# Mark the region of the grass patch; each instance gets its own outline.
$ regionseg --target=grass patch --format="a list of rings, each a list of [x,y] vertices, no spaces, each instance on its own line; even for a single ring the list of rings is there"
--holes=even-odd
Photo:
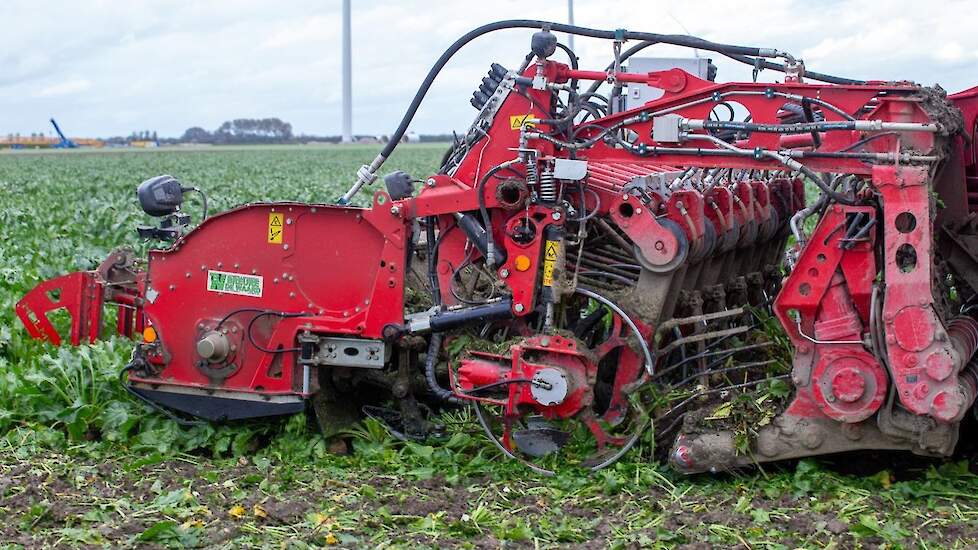
[[[213,212],[256,199],[331,202],[345,190],[358,166],[373,159],[376,147],[217,148],[195,151],[0,154],[0,228],[0,410],[0,547],[283,547],[555,547],[559,546],[668,547],[683,545],[770,547],[970,547],[978,543],[978,483],[967,462],[917,463],[896,467],[897,455],[877,455],[869,476],[840,473],[855,458],[789,463],[739,475],[680,477],[650,459],[651,445],[641,445],[612,468],[590,476],[572,469],[544,479],[501,457],[464,410],[445,416],[446,436],[423,444],[394,442],[371,420],[351,432],[355,452],[348,456],[332,455],[306,415],[264,421],[182,427],[131,400],[118,385],[117,376],[131,349],[127,340],[111,339],[90,347],[58,349],[30,340],[13,315],[13,303],[39,280],[72,270],[91,269],[115,246],[140,246],[133,228],[145,221],[134,196],[137,182],[165,172],[208,191]],[[389,164],[421,178],[434,169],[444,147],[422,145],[401,148]]]

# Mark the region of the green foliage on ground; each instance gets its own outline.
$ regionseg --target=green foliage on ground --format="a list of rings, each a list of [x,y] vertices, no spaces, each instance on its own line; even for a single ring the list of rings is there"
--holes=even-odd
[[[903,455],[871,459],[870,476],[839,474],[840,466],[860,459],[850,457],[837,462],[807,460],[734,475],[683,477],[650,460],[651,446],[643,444],[614,467],[591,476],[572,470],[544,479],[499,456],[465,410],[445,416],[446,435],[426,444],[393,442],[382,426],[371,420],[351,431],[355,452],[346,456],[333,455],[306,415],[274,420],[182,427],[135,402],[118,386],[118,373],[132,350],[128,341],[113,338],[93,346],[56,348],[30,340],[13,314],[13,304],[38,281],[68,271],[92,268],[119,244],[139,246],[133,227],[147,221],[135,201],[134,188],[143,179],[166,172],[208,191],[213,212],[258,199],[331,202],[347,187],[357,167],[373,158],[375,146],[216,149],[199,151],[18,153],[0,155],[0,506],[0,548],[67,547],[280,547],[361,546],[432,547],[564,546],[667,547],[686,545],[765,547],[966,547],[978,544],[978,481],[966,462],[889,464]],[[389,164],[422,179],[438,163],[443,146],[405,146]]]

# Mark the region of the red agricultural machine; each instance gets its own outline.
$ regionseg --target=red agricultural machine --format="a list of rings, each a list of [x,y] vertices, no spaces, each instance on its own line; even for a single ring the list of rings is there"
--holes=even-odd
[[[978,87],[954,95],[908,82],[858,81],[808,71],[801,61],[779,50],[721,44],[686,36],[595,29],[519,19],[486,25],[457,40],[432,67],[391,141],[337,204],[252,203],[213,216],[193,227],[180,206],[188,187],[165,175],[139,185],[140,205],[161,224],[138,228],[142,236],[168,243],[142,259],[119,249],[95,271],[74,273],[42,283],[17,305],[17,312],[33,337],[62,342],[46,315],[62,307],[72,315],[71,344],[96,341],[106,308],[118,306],[117,330],[138,340],[126,372],[131,393],[174,416],[226,420],[297,412],[311,399],[323,426],[336,426],[364,414],[381,417],[398,437],[420,438],[435,428],[428,413],[436,405],[467,405],[500,451],[546,473],[563,459],[594,470],[615,462],[648,430],[671,444],[670,463],[685,472],[725,469],[758,462],[860,449],[898,449],[944,457],[955,449],[960,423],[976,401],[978,323],[972,315],[978,298],[978,144],[975,140]],[[400,141],[433,80],[456,51],[481,34],[508,28],[535,29],[529,54],[515,71],[494,63],[470,102],[479,111],[471,127],[448,151],[438,172],[420,180],[395,170],[365,207],[352,205]],[[676,68],[649,72],[627,72],[626,59],[651,44],[678,44],[784,74],[784,83],[720,83]],[[585,70],[551,31],[609,40],[614,60],[605,70]],[[729,422],[733,403],[755,411],[782,398],[775,413],[750,417],[746,432]],[[662,90],[653,100],[625,91],[642,86]]]

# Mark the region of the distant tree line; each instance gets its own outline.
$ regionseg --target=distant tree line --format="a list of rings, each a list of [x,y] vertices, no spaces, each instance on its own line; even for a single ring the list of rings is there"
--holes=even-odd
[[[242,118],[226,121],[213,131],[197,126],[189,128],[179,137],[157,137],[157,132],[146,130],[133,132],[127,137],[117,136],[103,139],[109,145],[123,145],[135,141],[156,141],[161,144],[173,145],[180,144],[210,144],[215,145],[238,144],[284,144],[317,142],[324,143],[338,143],[342,140],[340,135],[324,135],[294,134],[291,124],[275,117],[258,119]],[[421,142],[451,142],[454,138],[452,134],[427,134],[415,137]],[[388,135],[354,135],[354,141],[370,143],[386,143]]]
[[[198,126],[187,129],[179,141],[185,143],[224,144],[291,143],[294,138],[291,124],[277,118],[249,119],[243,118],[225,122],[212,132]]]

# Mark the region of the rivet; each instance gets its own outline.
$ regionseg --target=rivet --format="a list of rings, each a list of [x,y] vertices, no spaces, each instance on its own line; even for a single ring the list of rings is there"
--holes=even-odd
[[[428,180],[427,178],[426,185],[429,187],[435,187],[436,185],[436,180],[433,178],[429,178]]]
[[[286,224],[289,225],[290,225],[294,222],[293,221],[291,218],[287,218],[286,220]]]

